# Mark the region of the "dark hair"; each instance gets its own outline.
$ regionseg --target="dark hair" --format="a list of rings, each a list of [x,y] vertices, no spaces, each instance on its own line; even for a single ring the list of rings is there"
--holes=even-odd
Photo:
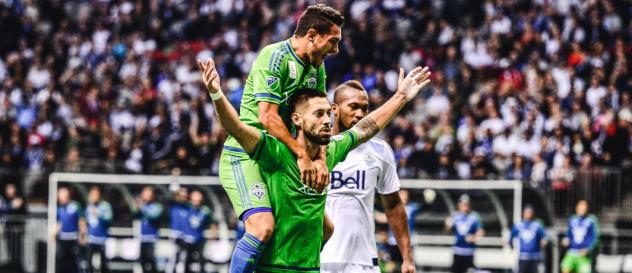
[[[297,105],[304,103],[313,98],[320,97],[325,98],[327,97],[326,93],[320,90],[309,88],[299,88],[290,96],[288,100],[289,110],[289,114],[294,113]]]
[[[100,193],[102,192],[100,187],[95,185],[93,187],[92,185],[89,189],[89,191],[93,191],[94,190],[99,192]]]
[[[360,82],[356,80],[349,80],[344,82],[338,86],[334,89],[334,103],[338,103],[338,98],[340,91],[346,88],[350,88],[355,90],[362,91],[366,92],[366,90]]]
[[[323,4],[316,4],[308,7],[303,13],[299,19],[295,30],[294,35],[301,37],[305,36],[309,29],[314,29],[320,34],[328,34],[332,25],[342,26],[344,22],[344,17],[338,10]]]

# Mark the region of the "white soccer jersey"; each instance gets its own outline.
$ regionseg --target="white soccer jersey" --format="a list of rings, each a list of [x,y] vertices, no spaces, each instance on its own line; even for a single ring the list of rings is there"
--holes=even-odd
[[[374,207],[375,190],[381,194],[390,194],[398,191],[400,187],[393,151],[385,141],[374,138],[359,146],[348,154],[345,161],[339,163],[333,170],[331,174],[331,183],[326,202],[326,211],[334,224],[334,232],[321,253],[321,264],[342,263],[372,266],[377,259],[375,236]]]

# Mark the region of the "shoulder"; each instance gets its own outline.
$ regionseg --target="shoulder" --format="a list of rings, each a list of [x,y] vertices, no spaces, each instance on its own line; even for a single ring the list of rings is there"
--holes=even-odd
[[[390,163],[394,163],[394,153],[391,147],[385,140],[375,137],[371,139],[366,143],[368,147],[369,146],[372,151],[378,154],[384,156],[380,157],[380,158],[385,161],[389,161]]]
[[[99,207],[108,209],[111,208],[111,204],[110,206],[109,202],[105,201],[101,201],[99,204]]]
[[[282,67],[282,64],[290,52],[286,45],[286,41],[283,41],[268,45],[262,48],[257,56],[255,61],[256,65],[253,65],[253,69],[263,69],[268,70],[279,73]]]
[[[210,215],[212,212],[208,206],[202,206],[201,211],[202,213],[206,215]]]
[[[482,222],[482,218],[480,214],[477,212],[475,211],[473,211],[467,216],[479,222]]]
[[[80,207],[82,207],[80,203],[76,201],[70,201],[68,205],[68,209],[73,210],[77,210],[82,208]]]

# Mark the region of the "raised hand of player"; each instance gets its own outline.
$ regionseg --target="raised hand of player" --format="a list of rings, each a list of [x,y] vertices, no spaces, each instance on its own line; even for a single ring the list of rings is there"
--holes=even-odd
[[[405,78],[403,68],[400,68],[397,93],[404,95],[407,101],[409,101],[415,98],[421,89],[425,88],[431,83],[429,78],[431,74],[428,67],[415,67]]]
[[[220,87],[220,78],[215,67],[215,65],[212,59],[208,58],[206,61],[198,60],[197,64],[202,73],[202,80],[205,86],[210,93],[214,93],[221,92]]]

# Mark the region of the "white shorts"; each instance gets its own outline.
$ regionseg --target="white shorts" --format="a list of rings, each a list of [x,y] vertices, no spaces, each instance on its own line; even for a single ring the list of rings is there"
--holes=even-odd
[[[356,264],[334,263],[321,263],[321,273],[379,273],[381,272],[378,266],[362,265]]]

